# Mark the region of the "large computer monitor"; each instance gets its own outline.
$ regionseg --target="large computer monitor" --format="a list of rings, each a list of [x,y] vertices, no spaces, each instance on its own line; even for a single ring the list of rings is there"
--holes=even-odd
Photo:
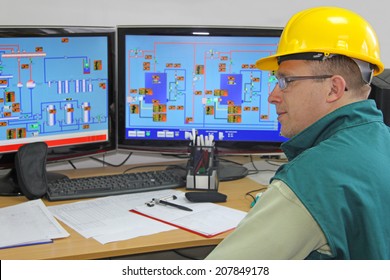
[[[116,149],[116,132],[114,124],[116,31],[116,27],[79,27],[75,26],[57,27],[29,27],[21,26],[7,27],[1,26],[0,31],[0,169],[13,169],[15,152],[23,145],[34,142],[46,142],[48,146],[47,161],[71,159]],[[12,171],[9,176],[3,177],[0,184],[0,192],[9,185],[16,184]]]
[[[287,139],[280,135],[280,126],[274,106],[270,105],[267,100],[269,94],[275,85],[275,80],[270,72],[255,69],[255,63],[259,58],[273,54],[276,50],[282,28],[276,28],[168,26],[118,26],[118,148],[164,153],[187,153],[191,132],[194,128],[198,134],[213,135],[218,153],[237,154],[269,153],[280,152],[280,144]]]

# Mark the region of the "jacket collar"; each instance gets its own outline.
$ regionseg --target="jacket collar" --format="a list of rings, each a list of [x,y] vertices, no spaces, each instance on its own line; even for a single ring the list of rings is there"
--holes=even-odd
[[[319,144],[321,142],[329,138],[340,130],[370,122],[383,122],[383,116],[381,111],[376,108],[375,100],[365,100],[363,101],[355,102],[339,108],[317,121],[307,128],[281,145],[282,149],[289,161],[293,159],[304,151]]]

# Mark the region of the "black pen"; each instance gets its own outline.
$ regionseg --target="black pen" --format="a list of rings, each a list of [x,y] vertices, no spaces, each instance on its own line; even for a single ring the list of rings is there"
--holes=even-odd
[[[193,211],[193,210],[187,207],[173,203],[170,202],[165,200],[158,199],[154,199],[152,200],[156,202],[156,203],[170,206],[183,210],[188,211]]]

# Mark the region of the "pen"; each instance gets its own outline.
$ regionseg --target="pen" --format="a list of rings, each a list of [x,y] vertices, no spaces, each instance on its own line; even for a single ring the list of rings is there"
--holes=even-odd
[[[192,138],[193,144],[195,147],[196,143],[197,135],[195,128],[192,128]]]
[[[169,202],[165,200],[158,199],[154,199],[152,200],[156,202],[156,203],[170,206],[183,210],[188,211],[193,211],[193,210],[187,207],[173,203]]]

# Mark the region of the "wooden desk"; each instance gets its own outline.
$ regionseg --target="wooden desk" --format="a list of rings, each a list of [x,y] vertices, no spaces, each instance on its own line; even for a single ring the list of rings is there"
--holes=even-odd
[[[70,234],[70,237],[62,239],[56,240],[51,244],[34,245],[0,250],[0,260],[15,259],[19,260],[26,259],[94,259],[105,258],[168,250],[218,244],[229,233],[225,233],[212,238],[205,238],[200,236],[180,229],[107,244],[103,245],[91,238],[87,239],[82,236],[62,222],[60,222]],[[228,195],[228,201],[221,204],[244,211],[249,211],[250,197],[245,196],[246,192],[263,187],[250,179],[245,178],[236,181],[224,182],[220,183],[219,191],[224,194]],[[71,177],[76,177],[87,176],[90,174],[105,174],[123,172],[121,171],[127,167],[115,168],[99,168],[80,170],[73,170],[62,172]],[[26,197],[0,197],[0,207],[8,206],[27,201]],[[74,202],[74,200],[70,201],[52,202],[42,199],[47,206],[65,203]],[[3,228],[0,230],[7,230]]]

